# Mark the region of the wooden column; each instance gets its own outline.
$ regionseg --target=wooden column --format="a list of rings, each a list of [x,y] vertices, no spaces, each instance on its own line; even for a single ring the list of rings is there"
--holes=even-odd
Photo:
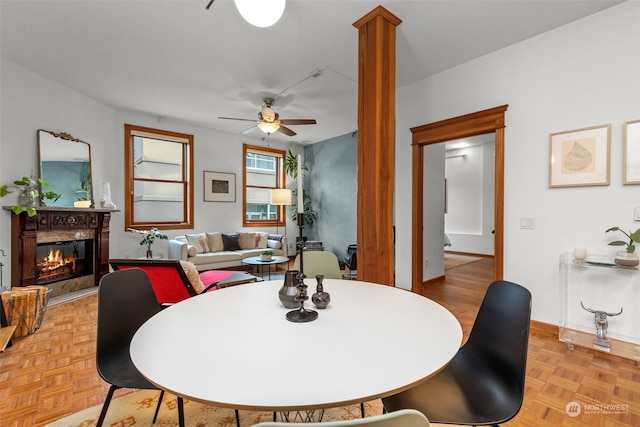
[[[395,44],[396,26],[403,22],[380,5],[353,24],[359,31],[358,78],[358,184],[357,211],[358,279],[394,286],[394,237],[393,222],[395,143],[395,75],[396,53]]]

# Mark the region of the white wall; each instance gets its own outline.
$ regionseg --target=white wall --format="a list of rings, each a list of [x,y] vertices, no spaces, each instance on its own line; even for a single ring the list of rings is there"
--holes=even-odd
[[[290,149],[296,154],[302,151],[301,146],[264,141],[176,122],[166,119],[161,123],[157,116],[115,109],[32,72],[2,57],[0,64],[1,105],[0,118],[0,185],[11,182],[18,177],[31,173],[38,174],[37,129],[66,132],[91,144],[94,190],[97,201],[102,195],[102,182],[110,182],[113,201],[119,210],[124,208],[124,167],[124,123],[194,134],[195,143],[194,180],[195,210],[195,226],[193,230],[171,230],[166,232],[170,237],[187,232],[219,231],[234,232],[242,229],[242,142],[282,149]],[[203,202],[203,170],[236,173],[236,203]],[[145,255],[145,248],[139,245],[138,235],[124,232],[124,215],[120,212],[112,215],[110,230],[110,258],[140,257]],[[3,266],[3,284],[10,285],[11,242],[10,237],[11,212],[3,209],[0,213],[0,249],[4,250],[6,257],[0,256]],[[167,242],[159,241],[154,244],[154,254],[167,254]],[[0,200],[2,207],[15,204],[17,196],[10,194]],[[296,234],[296,226],[288,219],[287,234],[291,236]],[[284,233],[284,228],[271,227],[263,231]]]
[[[604,230],[615,225],[635,230],[640,224],[633,221],[633,207],[640,204],[640,186],[622,186],[622,158],[623,122],[640,118],[640,2],[631,1],[449,70],[398,91],[396,148],[397,154],[397,192],[396,219],[398,243],[396,247],[396,281],[398,286],[409,289],[411,280],[411,170],[401,165],[411,164],[410,129],[408,128],[509,103],[506,114],[505,187],[505,278],[526,286],[533,294],[533,319],[553,324],[559,321],[558,256],[576,246],[586,246],[590,253],[613,254],[616,248],[606,246],[613,236],[605,236]],[[549,133],[598,125],[611,123],[611,181],[610,186],[548,189]],[[535,230],[521,230],[518,223],[521,217],[535,218]]]

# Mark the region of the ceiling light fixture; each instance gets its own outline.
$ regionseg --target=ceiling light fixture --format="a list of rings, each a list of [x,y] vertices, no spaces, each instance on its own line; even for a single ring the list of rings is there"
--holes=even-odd
[[[262,121],[257,124],[258,128],[263,132],[269,135],[270,134],[277,131],[280,127],[280,124],[276,122],[266,122]]]
[[[268,27],[274,25],[280,19],[284,12],[286,0],[234,0],[236,7],[243,18],[252,25],[259,27]]]

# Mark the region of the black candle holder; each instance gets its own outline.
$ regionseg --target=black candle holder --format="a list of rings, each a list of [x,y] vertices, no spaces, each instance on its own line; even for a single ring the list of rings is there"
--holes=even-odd
[[[305,222],[303,213],[297,213],[297,219],[299,230],[299,238],[297,243],[297,247],[299,258],[299,273],[297,276],[297,284],[298,294],[295,299],[300,305],[298,309],[290,311],[286,315],[286,319],[292,322],[299,323],[303,323],[312,321],[318,319],[318,313],[313,310],[307,310],[304,306],[304,302],[309,299],[307,292],[307,286],[304,282],[305,277],[304,272],[303,259],[304,247],[305,243],[303,239],[304,226]]]

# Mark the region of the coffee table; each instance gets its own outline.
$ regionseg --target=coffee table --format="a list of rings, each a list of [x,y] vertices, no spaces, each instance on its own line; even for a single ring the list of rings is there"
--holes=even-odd
[[[462,338],[462,330],[456,318],[442,306],[420,295],[397,288],[360,281],[324,279],[324,290],[331,294],[331,302],[325,310],[318,310],[319,319],[308,323],[294,323],[286,320],[287,309],[280,303],[278,292],[283,280],[257,282],[222,289],[185,300],[165,309],[147,321],[136,333],[131,343],[130,354],[135,365],[146,378],[160,388],[190,400],[229,408],[268,411],[297,411],[327,408],[359,403],[391,395],[416,385],[438,372],[458,351]],[[313,287],[316,280],[306,278],[306,283]],[[308,300],[305,306],[314,308]]]
[[[264,278],[264,266],[267,266],[268,272],[268,278],[270,281],[271,277],[270,275],[271,269],[271,265],[275,265],[282,264],[289,261],[288,257],[280,256],[272,256],[271,261],[262,261],[259,255],[255,257],[250,257],[242,259],[242,263],[245,264],[258,266],[260,271],[261,277]]]

